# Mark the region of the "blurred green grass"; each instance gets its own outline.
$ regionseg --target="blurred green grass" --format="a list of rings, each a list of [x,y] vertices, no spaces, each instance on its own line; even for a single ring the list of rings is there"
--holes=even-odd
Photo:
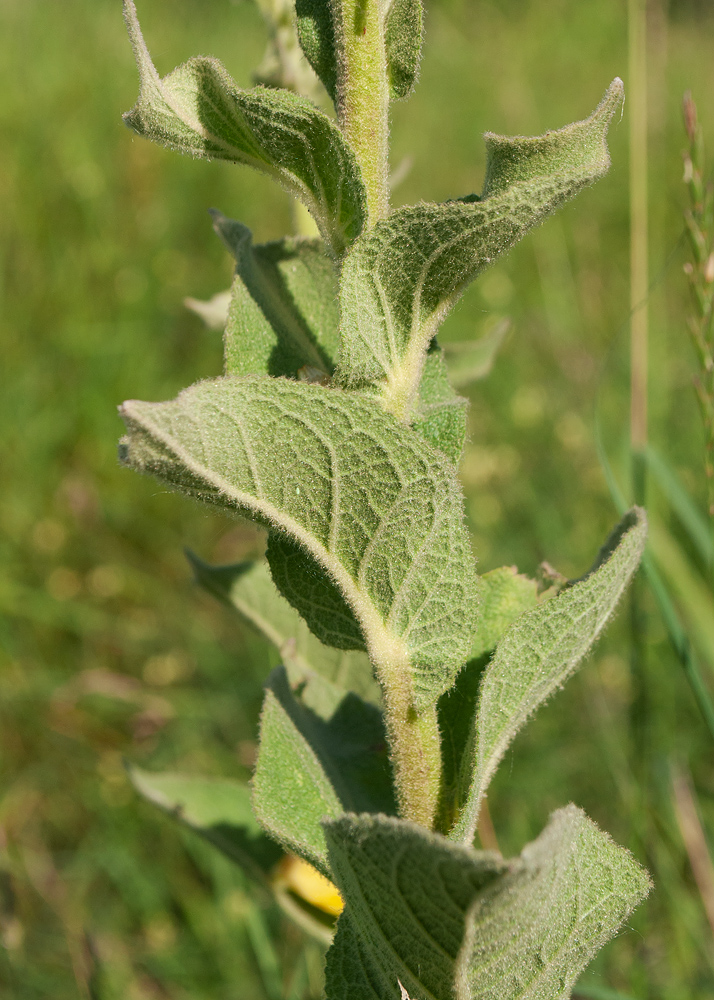
[[[239,872],[133,797],[121,767],[123,754],[143,766],[247,777],[263,678],[271,665],[269,651],[193,587],[181,549],[188,544],[206,558],[227,562],[253,550],[256,536],[118,468],[115,447],[121,428],[114,409],[124,398],[162,399],[221,368],[221,341],[182,308],[183,296],[207,297],[227,286],[231,267],[205,212],[214,206],[249,225],[261,241],[290,230],[290,206],[285,195],[246,171],[181,158],[130,136],[119,117],[135,101],[136,76],[117,0],[4,0],[0,8],[0,191],[2,393],[0,397],[0,929],[0,986],[11,998],[318,998],[320,955],[276,914],[256,907]],[[490,378],[473,390],[469,443],[463,467],[469,517],[482,570],[510,562],[531,573],[544,558],[571,575],[584,571],[616,517],[594,447],[596,408],[608,454],[626,486],[628,269],[627,128],[625,120],[612,129],[612,173],[526,241],[474,286],[444,327],[444,340],[478,337],[500,316],[511,315],[514,328]],[[690,762],[710,843],[714,843],[714,775],[711,746],[653,608],[648,609],[649,752],[644,792],[632,776],[628,726],[631,693],[626,615],[622,612],[579,676],[520,737],[493,786],[491,813],[504,851],[515,852],[543,826],[550,810],[573,799],[651,866],[657,884],[652,898],[582,980],[640,998],[714,998],[714,945],[677,827],[668,784],[671,760]],[[394,203],[459,196],[480,189],[484,162],[481,132],[535,133],[584,116],[627,65],[625,5],[618,1],[440,0],[429,5],[424,62],[417,94],[392,112],[393,162],[414,158]],[[704,494],[700,463],[702,437],[690,383],[693,362],[685,329],[679,101],[690,87],[714,147],[714,19],[706,3],[652,4],[651,107],[652,437],[700,502]],[[143,0],[140,11],[149,46],[163,72],[197,51],[218,55],[243,86],[261,55],[266,35],[253,5],[225,0]],[[650,502],[666,521],[668,513],[654,490]]]

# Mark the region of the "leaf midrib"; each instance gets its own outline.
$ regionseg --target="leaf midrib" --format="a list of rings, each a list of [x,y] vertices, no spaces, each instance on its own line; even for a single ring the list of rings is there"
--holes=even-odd
[[[319,542],[295,519],[263,497],[252,497],[209,469],[206,463],[201,464],[186,452],[146,414],[141,419],[152,436],[181,462],[199,479],[212,485],[217,491],[233,501],[237,507],[247,509],[279,526],[298,541],[328,573],[343,592],[363,628],[372,659],[381,664],[393,662],[398,658],[407,663],[409,659],[403,640],[386,627],[370,596],[354,581],[338,558]],[[213,403],[216,412],[231,420],[235,420],[235,415],[226,412],[224,408]],[[200,425],[191,420],[203,444],[203,438]],[[130,401],[123,406],[130,407]],[[254,477],[253,467],[250,474]]]

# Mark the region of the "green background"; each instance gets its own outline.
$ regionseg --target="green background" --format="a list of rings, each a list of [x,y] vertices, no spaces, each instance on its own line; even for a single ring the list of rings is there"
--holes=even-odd
[[[124,398],[168,399],[187,383],[221,372],[221,340],[182,307],[184,295],[206,298],[228,286],[232,266],[206,215],[212,206],[252,227],[257,241],[278,237],[292,227],[289,200],[266,180],[240,168],[183,159],[131,135],[120,120],[136,97],[136,75],[117,0],[2,0],[0,7],[0,348],[0,990],[10,998],[319,998],[321,954],[277,914],[257,907],[240,872],[136,798],[125,779],[122,757],[149,768],[249,777],[263,679],[274,662],[268,650],[192,584],[183,546],[219,563],[242,558],[260,548],[258,536],[117,467],[118,406]],[[444,341],[479,337],[504,315],[514,323],[491,376],[471,391],[470,437],[461,471],[480,570],[511,563],[532,574],[544,558],[569,576],[582,574],[617,517],[596,452],[595,420],[625,493],[628,413],[628,105],[611,130],[612,171],[477,281],[443,328]],[[649,865],[657,884],[652,896],[581,980],[591,997],[604,987],[634,998],[714,998],[714,942],[672,807],[670,765],[691,767],[705,829],[714,845],[713,749],[655,611],[648,612],[644,753],[633,765],[628,615],[624,607],[580,673],[516,742],[501,768],[489,802],[503,853],[515,853],[542,828],[551,810],[573,800]],[[420,83],[412,100],[392,107],[392,163],[413,160],[393,204],[446,199],[481,190],[484,131],[535,134],[587,115],[616,74],[627,80],[627,7],[621,0],[441,1],[430,4]],[[695,362],[685,329],[689,302],[684,276],[681,96],[690,87],[714,149],[714,18],[706,3],[653,1],[650,5],[651,436],[703,509],[702,432],[691,386]],[[142,0],[139,11],[147,41],[161,73],[197,52],[218,56],[244,87],[266,44],[260,13],[246,0]],[[650,505],[666,524],[669,512],[654,489]],[[713,689],[714,663],[704,663],[705,678]]]

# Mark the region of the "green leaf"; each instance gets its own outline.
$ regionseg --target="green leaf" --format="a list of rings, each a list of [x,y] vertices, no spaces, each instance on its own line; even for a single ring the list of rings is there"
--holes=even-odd
[[[580,973],[604,944],[613,937],[637,905],[646,897],[652,885],[646,872],[628,851],[618,846],[576,807],[571,805],[554,813],[543,834],[523,850],[520,860],[507,875],[487,889],[474,908],[469,941],[460,960],[457,976],[465,973],[466,989],[456,997],[472,1000],[516,1000],[527,996],[531,1000],[567,1000]]]
[[[439,797],[435,829],[446,834],[453,826],[463,806],[468,789],[464,789],[461,771],[465,755],[471,752],[474,718],[481,681],[490,657],[489,653],[468,661],[457,677],[454,686],[442,695],[438,703],[438,725],[441,741],[441,771]]]
[[[400,1000],[400,982],[413,1000],[452,1000],[456,963],[466,938],[469,910],[483,889],[508,868],[499,855],[459,847],[417,825],[380,816],[345,816],[324,823],[332,875],[346,904],[326,964],[326,998],[334,1000]]]
[[[224,337],[226,374],[240,375],[257,374],[295,377],[301,368],[309,366],[331,374],[334,368],[339,342],[338,284],[334,266],[319,240],[290,237],[257,246],[253,245],[250,229],[213,211],[214,227],[236,259],[236,269]]]
[[[442,741],[442,770],[438,828],[446,832],[451,828],[461,809],[468,789],[462,788],[461,765],[473,736],[473,720],[482,676],[492,652],[510,625],[538,603],[537,582],[519,573],[515,567],[501,567],[480,576],[481,583],[478,628],[469,661],[457,677],[455,685],[441,697],[438,707],[439,728]]]
[[[366,700],[378,704],[381,697],[368,659],[362,652],[349,652],[329,647],[320,642],[308,628],[302,617],[277,591],[266,562],[247,562],[226,566],[211,567],[189,551],[189,557],[197,580],[206,590],[235,609],[240,616],[277,648],[287,668],[291,681],[310,678],[314,672],[339,689],[353,691]]]
[[[425,438],[431,445],[444,453],[456,466],[460,460],[466,435],[466,429],[468,401],[455,393],[450,383],[442,349],[434,342],[427,355],[419,389],[419,398],[412,427]]]
[[[326,965],[326,1000],[400,1000],[404,991],[414,1000],[565,1000],[583,967],[613,934],[650,889],[649,878],[635,860],[600,831],[578,808],[570,806],[555,813],[543,834],[508,864],[497,855],[461,847],[410,823],[373,816],[345,816],[325,823],[331,870],[346,904]]]
[[[360,625],[341,590],[318,563],[307,556],[299,545],[290,539],[271,532],[266,553],[273,580],[282,594],[307,622],[314,635],[321,642],[336,649],[355,652],[365,650],[366,646]]]
[[[422,204],[400,209],[363,234],[351,248],[344,261],[341,283],[342,340],[338,371],[341,382],[349,387],[378,382],[385,406],[402,419],[411,418],[426,351],[440,323],[471,280],[526,233],[566,201],[606,172],[610,162],[604,138],[610,121],[623,96],[622,82],[616,79],[591,118],[537,138],[509,138],[486,134],[488,161],[483,194],[443,204]]]
[[[647,524],[644,511],[634,507],[623,519],[603,547],[593,568],[584,578],[517,618],[500,641],[483,678],[474,724],[472,749],[463,756],[460,799],[467,802],[449,837],[469,843],[473,841],[481,804],[489,783],[507,748],[519,730],[536,709],[562,685],[576,668],[606,624],[639,563],[646,542]]]
[[[492,370],[496,355],[500,349],[511,326],[510,319],[503,319],[489,332],[475,341],[458,342],[445,344],[444,349],[449,379],[454,388],[463,388],[472,383],[486,378]]]
[[[481,576],[481,602],[478,628],[471,652],[471,658],[477,658],[494,649],[510,625],[538,603],[538,585],[535,581],[522,574],[513,566],[505,566],[493,570]]]
[[[288,91],[259,87],[248,90],[239,89],[218,60],[202,57],[193,58],[161,80],[153,64],[142,35],[133,0],[124,0],[125,17],[140,76],[140,94],[136,105],[123,119],[135,132],[176,151],[207,159],[220,159],[250,166],[269,175],[310,210],[331,253],[338,259],[363,228],[365,217],[365,194],[356,160],[335,124],[306,99]]]
[[[418,710],[434,704],[439,695],[450,687],[471,646],[477,611],[477,579],[463,519],[462,495],[451,463],[362,395],[280,379],[229,377],[197,384],[169,403],[126,402],[121,409],[128,431],[119,448],[122,461],[206,502],[250,516],[301,547],[305,558],[337,587],[360,627],[379,679],[383,684],[398,676]],[[313,618],[322,621],[322,608],[317,606]]]
[[[315,675],[293,691],[284,668],[278,667],[269,678],[261,719],[259,753],[253,783],[253,805],[262,826],[289,850],[304,858],[329,877],[326,846],[321,822],[326,816],[335,817],[348,810],[394,813],[396,809],[381,712],[352,693],[337,692]]]
[[[386,17],[385,26],[385,43],[391,96],[398,99],[404,99],[412,93],[416,82],[421,54],[423,35],[423,9],[421,0],[391,0]]]
[[[142,796],[206,839],[243,868],[255,879],[264,882],[283,854],[281,848],[264,834],[253,814],[249,789],[246,784],[228,779],[209,778],[170,773],[152,773],[129,765],[128,770],[133,785]]]
[[[298,37],[303,53],[327,91],[333,102],[337,104],[337,78],[338,74],[334,27],[332,12],[328,0],[296,0],[296,10]]]

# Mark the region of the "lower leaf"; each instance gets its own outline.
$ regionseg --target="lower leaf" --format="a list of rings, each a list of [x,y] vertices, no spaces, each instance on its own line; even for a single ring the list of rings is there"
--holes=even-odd
[[[254,879],[263,883],[283,855],[281,848],[263,833],[252,812],[249,787],[244,783],[235,780],[168,773],[154,773],[129,766],[129,776],[136,790],[145,798],[206,839],[239,865]]]
[[[626,850],[618,846],[573,804],[554,813],[549,824],[539,838],[524,849],[518,863],[476,901],[470,915],[468,935],[458,962],[456,1000],[515,1000],[526,997],[530,1000],[565,1000],[583,969],[648,893],[651,886],[647,873]]]
[[[346,905],[326,965],[326,1000],[402,1000],[405,994],[415,1000],[565,1000],[582,969],[650,890],[649,876],[629,853],[618,846],[575,806],[556,811],[544,833],[515,859],[506,863],[497,855],[460,846],[407,822],[376,816],[346,816],[324,823],[331,869]]]
[[[253,784],[253,805],[260,823],[272,837],[330,877],[325,840],[321,822],[325,817],[335,817],[348,810],[394,813],[396,809],[381,712],[352,693],[344,694],[315,676],[293,691],[284,667],[278,667],[269,678],[261,720],[260,744]]]

